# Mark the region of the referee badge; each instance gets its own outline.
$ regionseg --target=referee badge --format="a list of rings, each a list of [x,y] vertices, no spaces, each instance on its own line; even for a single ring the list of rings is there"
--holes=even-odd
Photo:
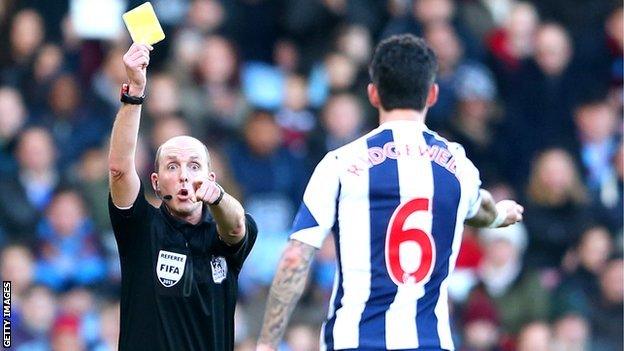
[[[227,264],[225,258],[220,256],[218,257],[213,256],[211,260],[212,276],[214,282],[219,284],[226,278],[227,274]]]
[[[186,259],[186,255],[168,251],[160,250],[158,255],[158,259],[156,269],[157,276],[162,285],[168,288],[173,286],[179,282],[184,273]]]

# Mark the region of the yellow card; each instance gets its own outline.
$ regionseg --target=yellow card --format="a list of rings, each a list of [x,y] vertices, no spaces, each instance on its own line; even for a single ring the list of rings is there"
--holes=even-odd
[[[131,36],[134,42],[139,43],[152,45],[164,39],[165,35],[150,2],[146,2],[141,5],[123,14],[122,17]]]

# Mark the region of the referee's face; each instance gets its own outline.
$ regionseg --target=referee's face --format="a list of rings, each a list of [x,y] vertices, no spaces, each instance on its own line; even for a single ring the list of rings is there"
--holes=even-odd
[[[152,185],[162,198],[168,195],[172,196],[170,200],[165,200],[168,207],[173,214],[183,218],[193,214],[197,211],[201,212],[202,202],[195,202],[195,189],[194,184],[199,181],[215,180],[215,174],[209,170],[208,157],[204,145],[197,139],[186,136],[171,138],[161,146],[157,173],[152,174]]]

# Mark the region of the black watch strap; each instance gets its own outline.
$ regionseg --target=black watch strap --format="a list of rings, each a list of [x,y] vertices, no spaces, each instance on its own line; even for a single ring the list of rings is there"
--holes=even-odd
[[[145,93],[143,96],[138,97],[129,95],[129,85],[124,83],[125,84],[122,84],[120,96],[120,101],[123,103],[135,105],[142,105],[144,101],[145,97]]]
[[[223,190],[222,186],[217,183],[215,183],[219,189],[220,191],[219,197],[213,202],[208,205],[213,206],[215,206],[219,204],[223,198],[223,197],[225,193],[224,188]]]

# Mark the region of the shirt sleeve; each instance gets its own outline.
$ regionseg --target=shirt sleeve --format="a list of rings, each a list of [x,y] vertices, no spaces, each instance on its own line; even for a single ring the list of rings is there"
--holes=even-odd
[[[240,271],[245,260],[251,252],[256,240],[258,232],[257,226],[253,217],[249,214],[245,214],[246,226],[246,231],[243,239],[238,243],[234,245],[228,245],[219,238],[217,233],[217,240],[218,250],[228,257],[228,258],[237,270]]]
[[[462,192],[467,198],[468,211],[467,212],[466,219],[470,219],[476,215],[481,205],[481,200],[480,191],[482,182],[481,182],[479,170],[475,166],[471,160],[466,157],[463,149],[460,145],[462,160],[461,169],[458,169],[459,172],[458,177],[462,186]]]
[[[338,173],[339,167],[339,163],[337,157],[334,153],[330,152],[321,160],[315,169],[307,186],[304,194],[303,199],[293,223],[291,238],[312,246],[318,248],[320,248],[326,235],[329,233],[336,220],[337,203],[339,194],[340,182]]]
[[[473,163],[466,155],[464,148],[458,143],[453,142],[449,144],[449,149],[455,158],[456,162],[455,164],[456,176],[459,181],[461,186],[462,200],[464,208],[467,208],[466,217],[465,219],[470,219],[476,215],[481,205],[481,198],[480,194],[481,184],[480,173]]]
[[[152,207],[145,198],[143,184],[141,184],[137,197],[131,207],[127,208],[119,208],[113,203],[111,194],[109,193],[108,202],[109,214],[113,230],[118,247],[120,256],[124,256],[133,251],[133,246],[140,242],[148,235],[151,218],[150,216]]]

